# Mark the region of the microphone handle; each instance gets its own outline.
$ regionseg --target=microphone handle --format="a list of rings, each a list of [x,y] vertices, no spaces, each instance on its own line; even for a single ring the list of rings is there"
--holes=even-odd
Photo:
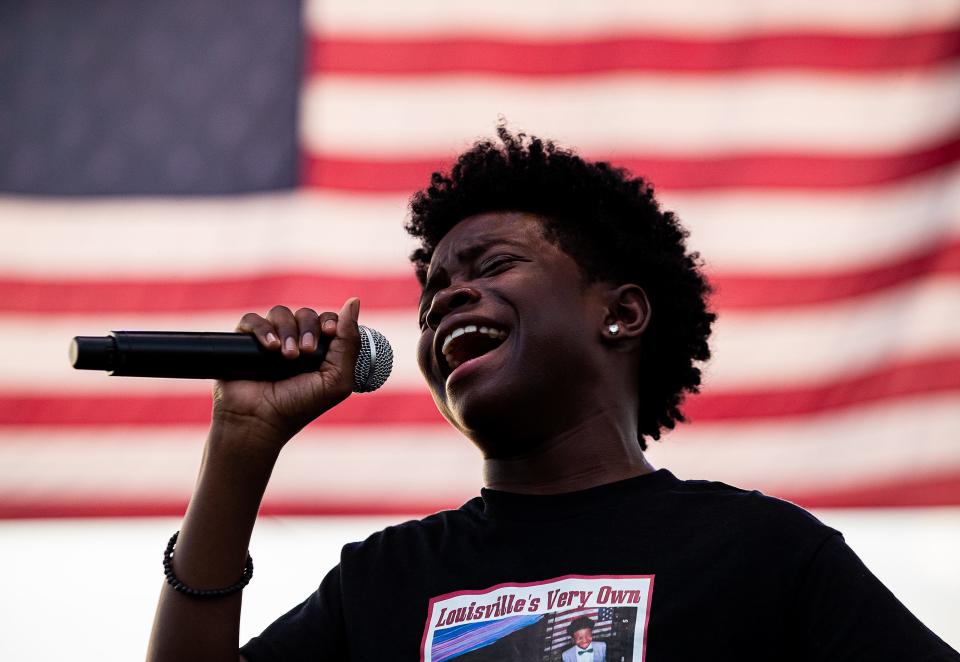
[[[128,376],[203,379],[277,381],[302,373],[318,370],[329,346],[330,338],[321,335],[316,351],[306,353],[302,351],[296,359],[285,359],[279,351],[266,350],[253,335],[244,333],[148,331],[113,331],[109,337],[77,336],[70,345],[70,357],[73,367],[77,369],[110,371],[113,376]]]

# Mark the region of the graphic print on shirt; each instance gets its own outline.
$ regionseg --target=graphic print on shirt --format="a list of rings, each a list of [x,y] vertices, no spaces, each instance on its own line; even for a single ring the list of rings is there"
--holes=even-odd
[[[477,591],[460,591],[431,598],[421,646],[420,662],[443,662],[454,659],[465,662],[644,662],[646,634],[654,579],[653,575],[609,575],[597,576],[568,575],[531,583],[505,583]]]

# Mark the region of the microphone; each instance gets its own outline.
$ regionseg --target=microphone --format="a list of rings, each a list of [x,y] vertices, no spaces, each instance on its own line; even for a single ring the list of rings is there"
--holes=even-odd
[[[235,380],[278,381],[299,374],[318,370],[326,354],[331,338],[321,335],[313,352],[301,352],[296,359],[285,359],[279,351],[266,350],[253,335],[244,333],[153,331],[112,331],[110,336],[76,336],[71,342],[69,352],[71,364],[75,369],[108,371],[115,376]],[[393,351],[385,337],[378,331],[359,325],[361,346],[354,374],[353,392],[370,392],[382,386],[392,371]]]

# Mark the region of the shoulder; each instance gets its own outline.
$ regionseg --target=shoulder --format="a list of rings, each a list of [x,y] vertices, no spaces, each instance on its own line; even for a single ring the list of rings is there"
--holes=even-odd
[[[669,497],[677,508],[696,510],[723,517],[762,522],[777,522],[804,529],[823,530],[827,528],[813,515],[803,508],[791,502],[765,494],[757,490],[749,490],[716,481],[698,480],[680,480],[669,492]]]
[[[767,495],[757,490],[749,490],[714,481],[698,480],[680,480],[660,496],[658,507],[662,509],[662,517],[681,527],[687,526],[701,540],[713,538],[726,542],[733,540],[755,544],[760,548],[778,547],[806,554],[813,553],[825,540],[838,533],[801,507],[788,501]]]
[[[370,560],[386,555],[396,559],[398,555],[416,555],[426,548],[434,550],[446,541],[456,539],[465,533],[480,526],[480,516],[482,512],[482,500],[478,497],[469,501],[458,509],[444,510],[420,519],[411,520],[389,526],[368,536],[365,540],[348,544],[343,547],[341,558],[342,563],[357,559]]]

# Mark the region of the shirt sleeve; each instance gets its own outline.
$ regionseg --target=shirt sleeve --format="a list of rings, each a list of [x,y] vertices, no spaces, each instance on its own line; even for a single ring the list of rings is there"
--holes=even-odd
[[[838,532],[824,540],[801,580],[795,617],[809,653],[804,658],[810,660],[852,661],[867,660],[881,662],[886,660],[937,661],[960,661],[960,656],[922,623],[872,574],[846,543]]]
[[[279,618],[240,649],[240,653],[250,662],[264,662],[278,660],[297,662],[301,661],[322,662],[328,660],[349,661],[343,615],[340,569],[339,564],[329,572],[317,590],[302,603]]]

